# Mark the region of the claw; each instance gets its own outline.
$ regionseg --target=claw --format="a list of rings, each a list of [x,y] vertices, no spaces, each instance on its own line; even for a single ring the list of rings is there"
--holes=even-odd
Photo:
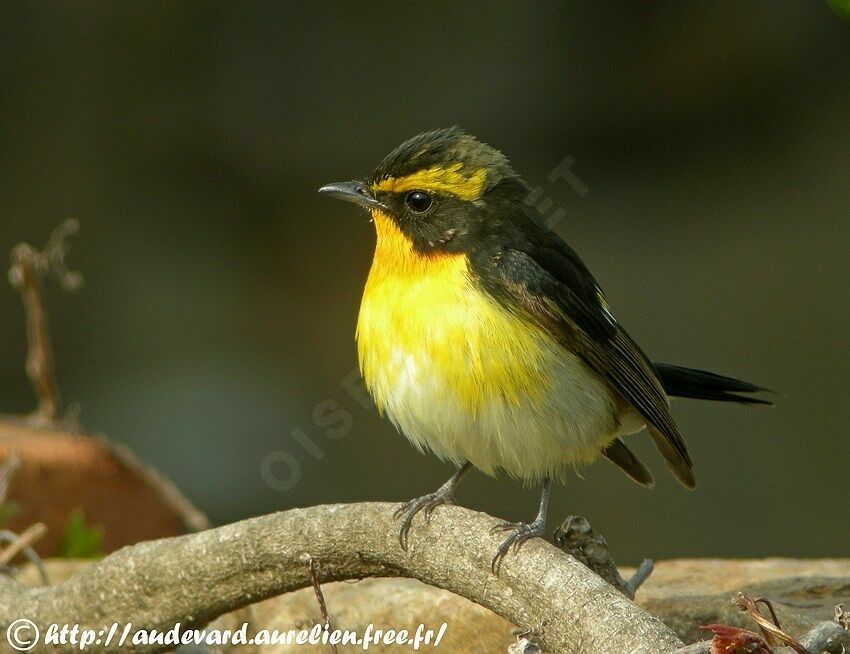
[[[393,515],[393,519],[396,520],[404,514],[410,503],[411,502],[407,502],[400,505],[396,510]]]
[[[400,544],[403,550],[407,550],[409,531],[413,520],[417,513],[424,510],[424,520],[426,525],[430,524],[430,519],[433,512],[440,504],[454,504],[454,491],[458,484],[473,467],[470,463],[466,462],[459,468],[451,478],[436,491],[427,495],[409,501],[401,505],[393,514],[393,519],[397,520],[403,517],[398,534]]]
[[[505,522],[496,525],[490,528],[489,533],[492,535],[500,532],[507,531],[515,530],[524,525],[524,523],[516,523]]]
[[[413,519],[422,510],[424,519],[426,525],[430,524],[431,513],[439,506],[445,504],[451,504],[454,502],[452,494],[438,491],[409,501],[401,505],[394,513],[393,517],[395,521],[403,516],[403,519],[399,529],[399,541],[402,549],[406,551],[408,546],[408,538]]]
[[[492,534],[504,531],[513,531],[499,547],[491,563],[491,569],[494,574],[498,576],[503,559],[512,548],[515,555],[519,550],[528,540],[543,535],[544,531],[544,526],[543,521],[536,521],[532,523],[503,523],[496,525],[490,529],[490,533]]]

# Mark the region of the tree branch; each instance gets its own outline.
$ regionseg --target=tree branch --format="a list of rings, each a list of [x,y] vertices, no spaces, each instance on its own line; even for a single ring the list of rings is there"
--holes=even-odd
[[[79,622],[84,628],[107,629],[114,623],[132,623],[135,628],[171,629],[178,621],[184,626],[200,625],[237,608],[311,584],[302,556],[308,554],[321,562],[322,582],[367,577],[412,577],[471,599],[535,634],[535,640],[555,654],[663,654],[683,645],[661,621],[644,611],[576,560],[541,540],[530,541],[518,554],[507,559],[498,578],[490,572],[490,561],[500,539],[487,533],[496,519],[455,506],[438,508],[427,529],[417,520],[407,553],[399,547],[392,515],[395,506],[386,502],[320,506],[277,513],[194,534],[144,543],[119,550],[58,586],[33,588],[0,579],[0,631],[17,618],[27,617],[43,629],[52,623]],[[155,646],[123,647],[126,652],[156,652]],[[50,651],[72,652],[75,646],[70,645]],[[88,652],[104,651],[90,645]]]

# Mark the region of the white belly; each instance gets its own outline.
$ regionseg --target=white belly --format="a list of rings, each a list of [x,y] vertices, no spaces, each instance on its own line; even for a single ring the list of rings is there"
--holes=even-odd
[[[561,476],[568,467],[593,462],[617,431],[616,413],[607,391],[596,378],[590,375],[581,363],[564,355],[559,363],[551,362],[547,373],[552,375],[552,383],[541,394],[514,402],[502,396],[490,396],[474,414],[452,391],[445,378],[415,354],[399,352],[405,363],[406,373],[395,380],[376,380],[377,384],[391,386],[384,390],[388,400],[385,410],[392,422],[420,449],[429,449],[442,458],[457,462],[467,461],[490,475],[501,469],[518,478],[534,480],[547,476]]]

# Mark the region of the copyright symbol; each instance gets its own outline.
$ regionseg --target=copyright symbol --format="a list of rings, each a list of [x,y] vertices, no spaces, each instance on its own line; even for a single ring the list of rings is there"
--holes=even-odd
[[[15,651],[24,652],[31,650],[37,645],[39,638],[39,630],[35,623],[28,619],[22,618],[14,621],[9,625],[6,631],[7,642]]]

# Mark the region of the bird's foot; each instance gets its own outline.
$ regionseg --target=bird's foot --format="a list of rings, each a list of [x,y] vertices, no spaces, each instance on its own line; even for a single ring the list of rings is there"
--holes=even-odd
[[[491,563],[491,569],[495,575],[498,575],[502,561],[512,547],[515,554],[528,540],[537,537],[543,537],[545,528],[545,517],[537,516],[539,517],[530,523],[518,522],[514,523],[506,522],[495,526],[490,529],[490,534],[506,531],[512,532],[499,547]]]
[[[430,517],[435,508],[444,504],[454,504],[453,489],[445,485],[434,492],[411,500],[401,505],[395,512],[393,518],[397,519],[402,518],[398,535],[401,546],[406,552],[409,532],[414,517],[422,510],[426,526],[430,523]]]

